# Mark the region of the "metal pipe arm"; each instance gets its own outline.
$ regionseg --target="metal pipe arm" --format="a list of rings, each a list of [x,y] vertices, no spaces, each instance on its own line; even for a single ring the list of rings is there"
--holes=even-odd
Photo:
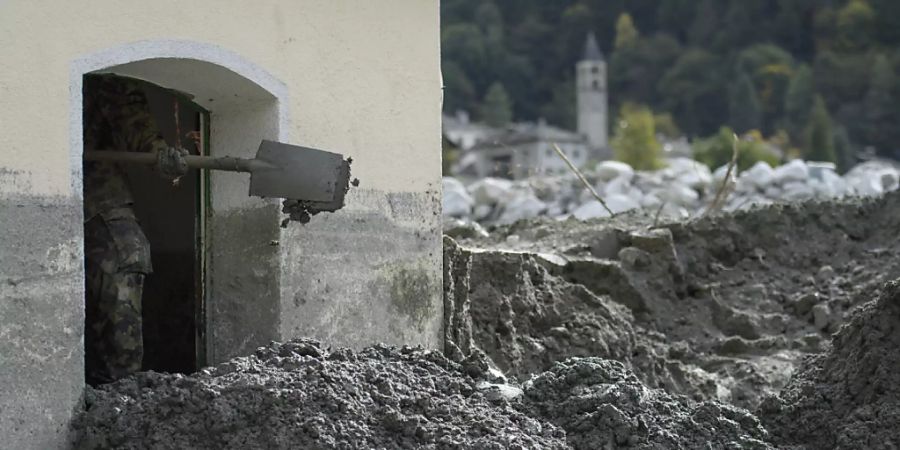
[[[276,168],[261,160],[230,157],[216,157],[193,155],[186,155],[185,160],[189,168],[251,173],[255,171]],[[114,162],[132,164],[153,165],[157,164],[157,153],[124,152],[114,151],[84,151],[84,161],[93,161]]]

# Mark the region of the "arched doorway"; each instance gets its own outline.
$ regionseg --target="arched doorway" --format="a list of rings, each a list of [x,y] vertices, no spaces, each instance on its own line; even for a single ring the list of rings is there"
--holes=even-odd
[[[174,253],[158,256],[162,260],[190,261],[194,268],[191,277],[181,277],[179,284],[195,286],[192,293],[187,288],[173,289],[167,283],[147,289],[148,295],[196,298],[192,320],[194,331],[185,333],[178,341],[183,355],[166,361],[165,336],[171,335],[177,321],[164,321],[170,312],[165,302],[156,305],[163,321],[157,321],[155,351],[148,354],[148,368],[159,370],[185,370],[210,364],[252,351],[255,347],[278,337],[281,266],[279,249],[271,245],[280,238],[278,201],[247,197],[247,176],[233,173],[210,173],[185,182],[197,185],[180,199],[182,206],[193,203],[192,217],[179,212],[181,225],[165,224],[150,225],[151,233],[164,236],[174,229],[181,229],[180,238],[163,237],[157,248],[164,252],[179,247]],[[204,139],[204,148],[213,156],[252,157],[261,139],[286,140],[286,87],[263,70],[232,53],[214,46],[182,41],[143,42],[90,55],[73,63],[72,84],[73,172],[77,191],[81,192],[81,136],[81,104],[82,76],[94,73],[108,73],[140,79],[160,87],[162,91],[174,90],[190,95],[193,108],[185,108],[185,125],[195,116]],[[150,186],[139,197],[144,199],[143,218],[158,216],[160,205],[152,206],[154,195],[160,191]],[[172,114],[170,100],[160,97],[153,102],[162,115]],[[184,356],[185,335],[193,335],[193,358],[189,362]],[[194,259],[184,258],[185,242],[191,242]],[[171,267],[168,281],[186,269]],[[193,222],[192,230],[184,232],[186,222]]]

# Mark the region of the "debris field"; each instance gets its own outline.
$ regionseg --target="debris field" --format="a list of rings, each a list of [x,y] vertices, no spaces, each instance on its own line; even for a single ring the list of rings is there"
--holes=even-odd
[[[898,448],[900,442],[900,291],[900,193],[880,197],[770,206],[686,221],[658,223],[640,210],[593,221],[534,219],[488,230],[490,235],[459,233],[445,238],[444,279],[445,347],[443,351],[378,345],[355,352],[304,339],[267,345],[252,354],[187,375],[145,372],[96,389],[86,388],[85,409],[74,425],[77,448],[522,448],[645,448],[747,448],[751,449]]]

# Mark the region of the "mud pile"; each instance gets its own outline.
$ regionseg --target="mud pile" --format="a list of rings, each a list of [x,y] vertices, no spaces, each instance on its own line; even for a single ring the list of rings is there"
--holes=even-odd
[[[802,368],[777,398],[769,398],[761,405],[759,413],[769,429],[783,445],[804,445],[808,448],[854,449],[859,448],[900,448],[900,319],[900,280],[887,284],[880,298],[861,307],[834,337],[831,349],[806,361]]]
[[[378,346],[357,353],[346,350],[327,351],[314,341],[301,340],[260,348],[254,356],[238,358],[189,376],[152,373],[141,373],[97,390],[87,388],[85,413],[74,424],[80,440],[76,448],[196,448],[200,449],[375,448],[491,448],[565,448],[564,432],[549,423],[534,419],[512,408],[494,390],[477,388],[482,365],[475,363],[456,364],[443,357],[440,352]]]
[[[574,358],[558,364],[551,370],[526,383],[525,404],[533,415],[547,418],[567,431],[567,444],[577,450],[625,448],[658,449],[721,448],[764,449],[773,448],[767,443],[768,435],[754,416],[745,410],[717,402],[694,403],[656,389],[649,389],[619,362],[594,358]]]
[[[460,239],[455,259],[467,259],[468,275],[465,292],[451,292],[454,304],[463,304],[472,321],[455,329],[471,328],[471,345],[483,349],[500,369],[524,382],[530,376],[550,368],[553,363],[574,356],[598,356],[624,362],[646,385],[700,400],[719,400],[753,410],[763,398],[783,388],[804,356],[824,351],[829,338],[853,309],[875,297],[884,283],[900,276],[900,195],[893,193],[881,198],[773,206],[686,222],[654,223],[654,217],[632,213],[594,222],[537,220],[491,229],[489,237]]]
[[[205,449],[352,448],[564,449],[623,448],[690,448],[708,442],[717,447],[767,448],[765,432],[748,412],[713,402],[699,404],[646,387],[620,363],[596,358],[575,358],[558,364],[522,387],[511,385],[488,369],[487,362],[476,355],[460,363],[449,361],[440,352],[378,346],[355,352],[343,349],[329,352],[313,341],[298,340],[259,349],[253,356],[236,359],[190,376],[142,373],[95,390],[88,388],[85,412],[76,420],[77,448],[198,448]]]

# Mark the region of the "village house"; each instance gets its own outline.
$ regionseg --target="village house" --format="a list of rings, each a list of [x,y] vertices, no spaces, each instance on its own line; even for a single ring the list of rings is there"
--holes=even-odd
[[[576,167],[581,167],[591,161],[597,162],[611,158],[608,133],[608,103],[606,62],[593,33],[589,33],[586,39],[584,54],[575,66],[576,88],[577,133],[548,124],[542,119],[535,123],[515,123],[503,129],[495,129],[483,124],[470,122],[466,113],[459,113],[455,116],[444,116],[444,135],[464,152],[454,169],[454,174],[463,177],[498,177],[520,179],[528,176],[558,174],[568,170],[565,163],[553,149],[553,144],[557,144]]]
[[[222,362],[272,341],[305,336],[356,348],[380,342],[441,347],[441,92],[438,3],[418,0],[383,2],[325,2],[309,0],[119,2],[111,0],[48,3],[23,0],[0,1],[0,123],[5,131],[0,138],[0,429],[4,449],[50,449],[67,447],[69,422],[81,405],[84,380],[85,273],[84,268],[82,137],[84,76],[103,73],[140,79],[159,87],[148,97],[155,116],[165,122],[167,139],[179,139],[178,129],[195,131],[198,153],[252,158],[263,139],[328,150],[353,158],[352,174],[361,184],[348,191],[345,208],[281,228],[280,200],[249,197],[247,175],[210,171],[186,176],[177,186],[161,182],[144,171],[129,168],[136,213],[145,228],[156,262],[144,294],[145,369],[169,370],[160,354],[176,355],[185,370]],[[183,95],[180,123],[171,124],[173,98]]]

